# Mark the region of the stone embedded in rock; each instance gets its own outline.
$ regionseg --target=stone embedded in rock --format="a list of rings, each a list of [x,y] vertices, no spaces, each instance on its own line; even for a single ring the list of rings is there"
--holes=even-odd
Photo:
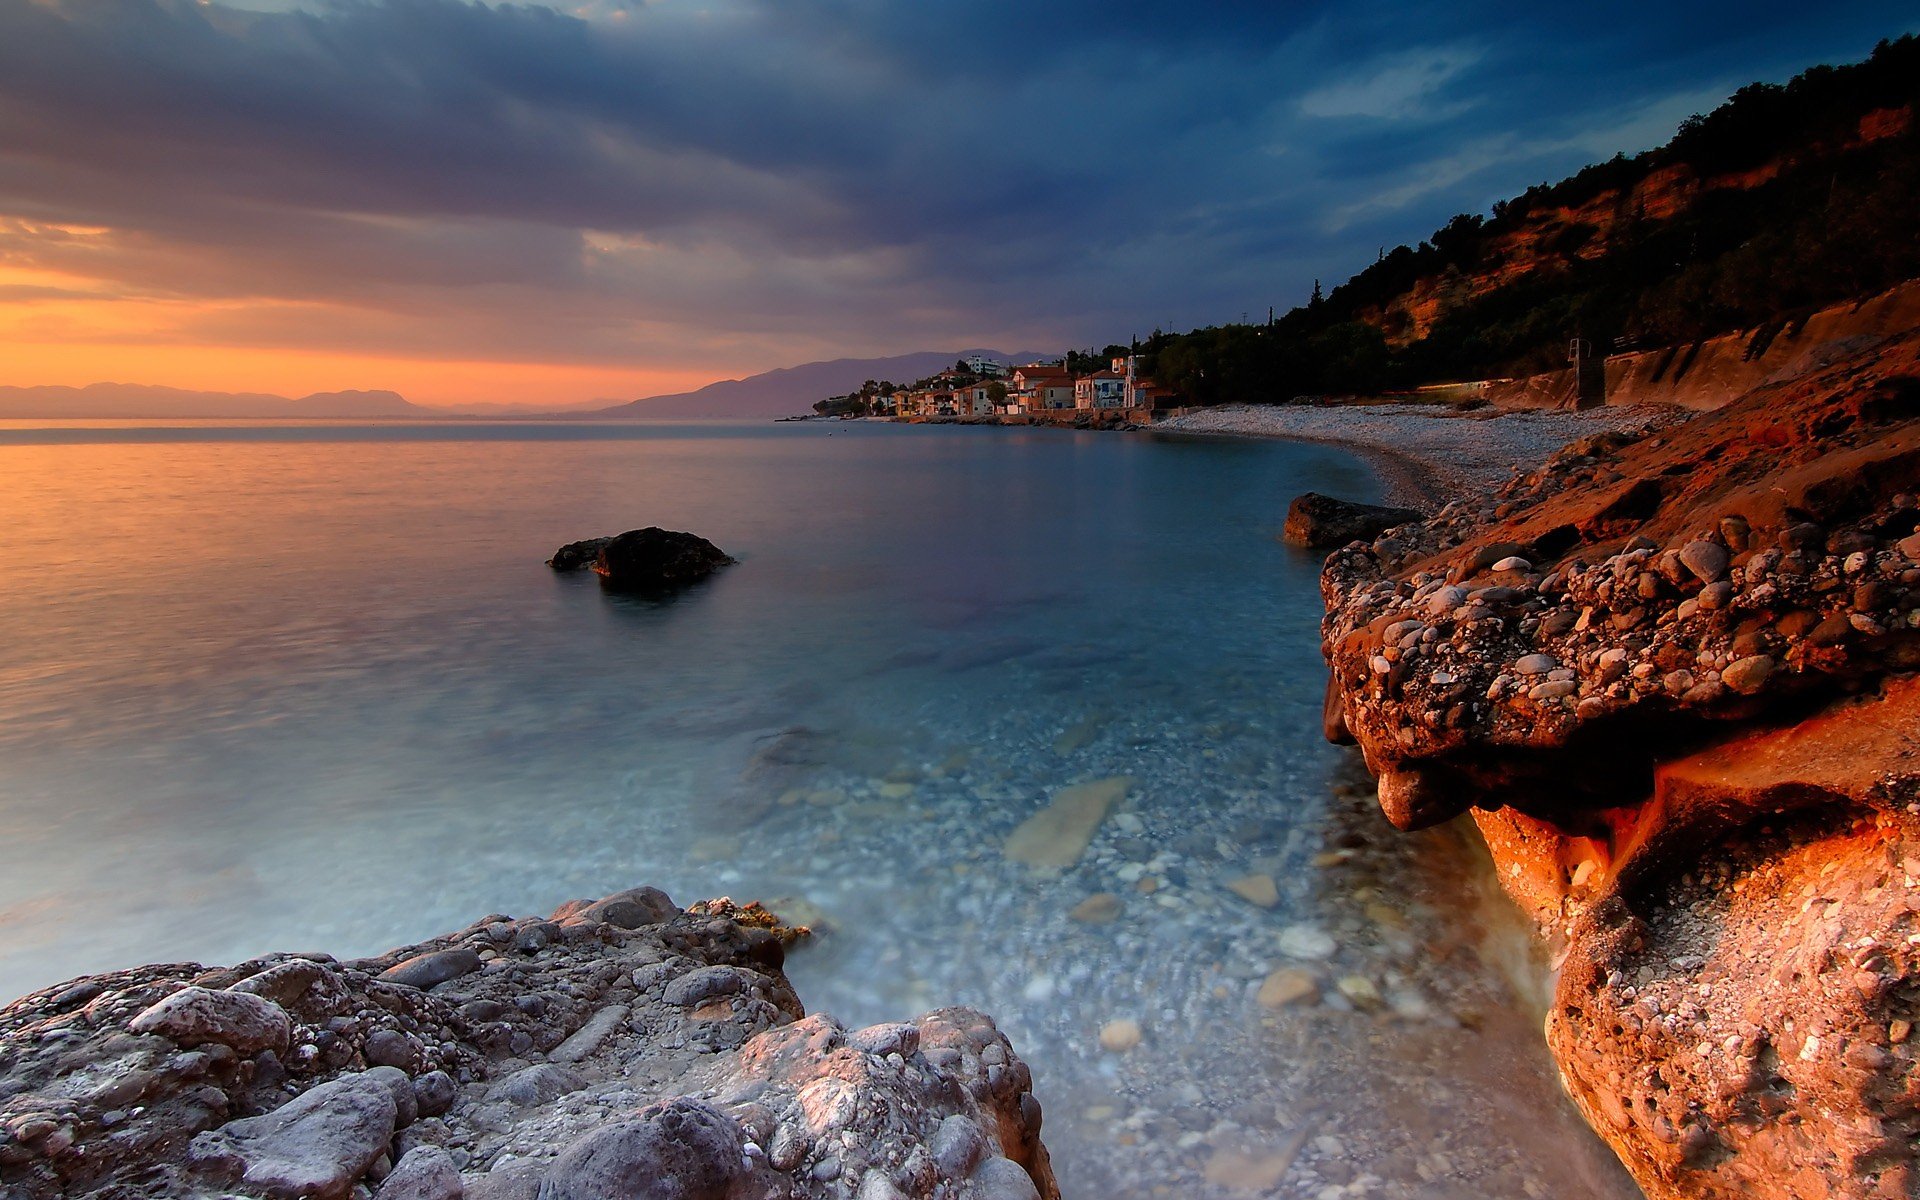
[[[569,916],[568,921],[591,921],[609,924],[625,929],[635,929],[672,920],[681,911],[664,892],[652,887],[642,887],[621,892],[589,904]]]
[[[1040,1200],[1039,1191],[1026,1170],[1007,1158],[991,1156],[979,1163],[969,1181],[968,1194],[978,1200]]]
[[[1309,491],[1291,502],[1283,531],[1283,539],[1293,545],[1310,549],[1329,548],[1371,539],[1388,528],[1425,519],[1423,514],[1411,509],[1363,504],[1341,500]]]
[[[648,527],[619,534],[602,547],[592,567],[607,588],[613,590],[655,594],[669,592],[697,582],[735,561],[707,540],[690,533]]]
[[[743,1170],[744,1139],[739,1126],[720,1111],[700,1101],[683,1097],[642,1108],[633,1120],[606,1126],[571,1143],[550,1166],[540,1193],[542,1200],[726,1200]]]
[[[374,1194],[374,1200],[460,1200],[464,1195],[464,1187],[459,1173],[447,1151],[438,1146],[422,1145],[408,1150],[382,1182]]]
[[[920,1032],[917,1026],[904,1022],[871,1025],[847,1035],[847,1045],[860,1052],[883,1057],[890,1054],[897,1054],[909,1059],[919,1050]]]
[[[1035,867],[1069,867],[1078,861],[1111,807],[1125,796],[1133,783],[1130,777],[1121,776],[1068,786],[1056,793],[1049,806],[1030,817],[1014,830],[1003,847],[1007,859]]]
[[[447,981],[459,978],[479,968],[481,960],[475,951],[463,947],[425,953],[411,957],[381,973],[378,978],[387,982],[427,990]]]
[[[221,991],[191,986],[170,995],[137,1015],[128,1026],[135,1033],[161,1035],[186,1048],[211,1043],[227,1046],[245,1057],[266,1050],[285,1051],[290,1041],[292,1023],[287,1013],[271,1000],[247,992]]]
[[[389,1146],[400,1116],[394,1089],[411,1086],[401,1072],[387,1066],[344,1076],[312,1088],[265,1115],[237,1120],[192,1139],[189,1158],[203,1169],[224,1174],[275,1197],[329,1200],[345,1196]]]
[[[667,1003],[683,1007],[692,1007],[719,996],[733,995],[747,989],[753,983],[753,976],[740,968],[726,965],[711,965],[696,969],[672,980],[664,989],[663,998]]]
[[[1725,547],[1713,542],[1695,541],[1684,545],[1679,553],[1681,563],[1698,579],[1705,584],[1712,584],[1726,577],[1731,559]]]
[[[1762,688],[1775,669],[1775,660],[1770,656],[1762,654],[1752,656],[1735,661],[1723,670],[1721,678],[1727,687],[1744,694],[1754,694]]]

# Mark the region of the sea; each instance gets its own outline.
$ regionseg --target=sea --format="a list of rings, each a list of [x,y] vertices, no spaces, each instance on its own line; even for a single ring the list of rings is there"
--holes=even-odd
[[[79,974],[156,961],[231,962],[274,949],[369,955],[498,913],[542,914],[569,900],[651,883],[678,899],[758,899],[814,930],[786,967],[807,1005],[856,1026],[959,1003],[991,1012],[1032,1068],[1053,1161],[1069,1197],[1618,1197],[1638,1194],[1564,1098],[1539,1036],[1547,974],[1463,830],[1400,837],[1381,820],[1353,753],[1322,740],[1317,560],[1277,540],[1290,497],[1308,490],[1374,500],[1381,485],[1366,463],[1335,447],[1268,440],[870,423],[104,422],[0,422],[0,1002]],[[651,525],[700,533],[739,561],[669,601],[607,594],[590,573],[555,574],[543,562],[561,543]],[[1072,866],[1034,868],[1007,856],[1009,835],[1064,790],[1086,784],[1119,798]],[[1131,1021],[1141,1035],[1129,1050],[1102,1045],[1101,1031]]]

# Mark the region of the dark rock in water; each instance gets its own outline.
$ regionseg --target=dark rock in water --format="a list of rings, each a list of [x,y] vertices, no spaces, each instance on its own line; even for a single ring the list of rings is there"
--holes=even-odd
[[[708,541],[689,533],[649,527],[620,534],[601,548],[592,566],[606,587],[616,590],[643,593],[665,593],[691,584],[736,561]]]
[[[1370,540],[1388,528],[1425,519],[1423,514],[1410,509],[1354,503],[1310,492],[1297,497],[1290,506],[1283,533],[1284,541],[1305,548],[1330,548],[1356,541]]]
[[[601,552],[614,538],[609,536],[572,542],[560,547],[547,562],[548,566],[559,572],[575,571],[593,565]]]

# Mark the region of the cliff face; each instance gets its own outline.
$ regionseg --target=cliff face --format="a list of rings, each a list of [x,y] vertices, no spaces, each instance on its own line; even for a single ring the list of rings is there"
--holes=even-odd
[[[1606,401],[1613,405],[1665,405],[1691,410],[1719,409],[1760,387],[1793,382],[1907,330],[1920,328],[1920,282],[1910,282],[1870,297],[1824,308],[1802,318],[1783,319],[1698,342],[1610,356],[1604,362]],[[1549,408],[1566,406],[1577,390],[1572,369],[1487,384],[1474,394],[1499,408]]]
[[[1920,638],[1920,335],[1906,334],[1866,353],[1751,392],[1713,413],[1576,445],[1484,502],[1466,502],[1332,555],[1323,574],[1330,736],[1356,739],[1379,780],[1382,809],[1404,829],[1474,811],[1504,884],[1561,947],[1562,967],[1547,1036],[1576,1102],[1653,1196],[1908,1196],[1916,1185],[1911,1147],[1920,1135],[1920,1079],[1909,1034],[1920,1017]]]
[[[1462,305],[1543,273],[1564,272],[1575,263],[1597,261],[1622,245],[1624,235],[1637,226],[1673,221],[1715,193],[1739,193],[1767,185],[1797,164],[1855,150],[1909,133],[1913,126],[1912,105],[1871,109],[1835,143],[1807,145],[1755,166],[1733,171],[1702,171],[1684,162],[1652,166],[1633,181],[1600,189],[1574,202],[1534,206],[1478,241],[1470,268],[1453,267],[1417,278],[1398,295],[1357,311],[1355,317],[1382,330],[1391,345],[1404,346],[1429,336],[1439,319]]]

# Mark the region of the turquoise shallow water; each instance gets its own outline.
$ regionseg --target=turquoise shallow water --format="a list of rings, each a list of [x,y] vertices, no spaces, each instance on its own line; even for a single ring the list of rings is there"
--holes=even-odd
[[[807,1003],[860,1023],[960,1001],[993,1011],[1033,1064],[1062,1175],[1083,1195],[1251,1194],[1233,1162],[1279,1165],[1269,1194],[1614,1195],[1621,1185],[1555,1094],[1526,1013],[1476,951],[1435,973],[1432,930],[1481,929],[1470,899],[1429,868],[1446,846],[1383,837],[1341,753],[1319,741],[1316,563],[1274,542],[1289,497],[1310,489],[1367,499],[1377,485],[1356,459],[1324,446],[1055,432],[855,425],[179,425],[0,426],[0,998],[88,971],[160,959],[234,960],[273,948],[369,953],[500,911],[526,914],[646,881],[682,899],[790,897],[823,931],[789,966]],[[647,524],[699,531],[742,561],[669,604],[616,597],[541,564],[560,542]],[[1002,858],[1006,835],[1062,786],[1121,776],[1132,782],[1077,866],[1039,873]],[[1291,964],[1320,976],[1324,1003],[1269,1012],[1253,996],[1268,970]],[[1125,1056],[1100,1050],[1098,1028],[1119,1016],[1141,1021],[1147,1040]],[[1096,891],[1122,897],[1120,919],[1094,926],[1066,915]],[[1280,902],[1259,909],[1224,886],[1250,873],[1273,877]],[[1383,997],[1354,1003],[1334,983],[1357,972]]]

